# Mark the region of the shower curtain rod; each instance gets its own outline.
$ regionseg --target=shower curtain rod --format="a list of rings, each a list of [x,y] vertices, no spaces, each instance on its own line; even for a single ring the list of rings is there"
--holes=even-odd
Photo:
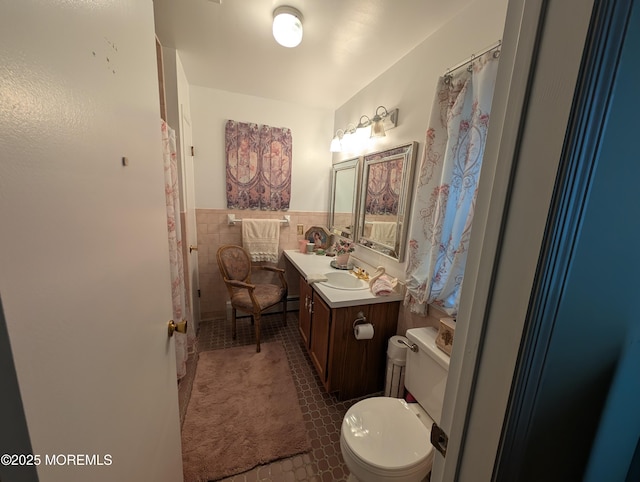
[[[486,53],[501,47],[501,38],[497,42],[490,47],[484,50],[479,53],[473,54],[469,59],[462,62],[453,67],[447,69],[445,76],[449,75],[453,72],[466,65],[472,62]],[[499,51],[493,54],[495,55],[499,53]]]

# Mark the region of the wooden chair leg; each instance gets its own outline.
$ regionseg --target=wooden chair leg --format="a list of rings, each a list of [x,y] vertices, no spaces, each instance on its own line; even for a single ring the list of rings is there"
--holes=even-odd
[[[237,328],[236,327],[236,309],[232,307],[232,338],[235,339],[236,339]]]
[[[256,352],[259,353],[260,351],[260,325],[261,317],[260,313],[253,315],[253,317],[255,320],[255,325],[256,345],[257,345]]]

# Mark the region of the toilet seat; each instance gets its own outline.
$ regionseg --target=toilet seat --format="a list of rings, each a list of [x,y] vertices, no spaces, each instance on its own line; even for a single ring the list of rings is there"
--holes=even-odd
[[[347,451],[362,465],[366,466],[375,473],[391,475],[397,473],[413,472],[417,470],[428,470],[433,456],[433,448],[429,441],[432,421],[424,411],[420,416],[403,400],[387,397],[374,397],[358,402],[348,410],[343,420],[341,435]]]
[[[387,482],[391,481],[398,482],[413,482],[424,481],[427,474],[432,465],[432,456],[427,457],[422,463],[403,470],[392,470],[375,467],[364,462],[349,448],[348,444],[344,441],[344,437],[341,437],[341,449],[343,457],[352,475],[357,477],[352,480],[372,482]]]

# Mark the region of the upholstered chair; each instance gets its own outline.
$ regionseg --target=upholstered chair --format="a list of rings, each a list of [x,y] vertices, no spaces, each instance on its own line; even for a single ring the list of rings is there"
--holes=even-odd
[[[260,353],[260,342],[261,314],[267,309],[277,304],[282,303],[284,323],[286,327],[287,299],[288,291],[283,269],[269,266],[252,266],[251,258],[247,250],[241,246],[229,245],[222,245],[217,252],[217,260],[220,271],[229,293],[232,310],[232,337],[236,339],[236,310],[252,314],[252,322],[255,326],[256,346],[256,351]],[[278,274],[280,285],[265,283],[252,283],[251,274],[253,269],[267,270]]]

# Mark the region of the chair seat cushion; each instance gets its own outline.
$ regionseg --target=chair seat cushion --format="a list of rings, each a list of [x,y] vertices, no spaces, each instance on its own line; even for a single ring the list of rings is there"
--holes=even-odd
[[[285,291],[283,287],[272,284],[257,284],[253,293],[259,304],[261,312],[264,309],[276,304],[281,301],[285,293]],[[233,306],[237,309],[251,313],[255,310],[247,289],[237,289],[233,295],[231,301]]]

